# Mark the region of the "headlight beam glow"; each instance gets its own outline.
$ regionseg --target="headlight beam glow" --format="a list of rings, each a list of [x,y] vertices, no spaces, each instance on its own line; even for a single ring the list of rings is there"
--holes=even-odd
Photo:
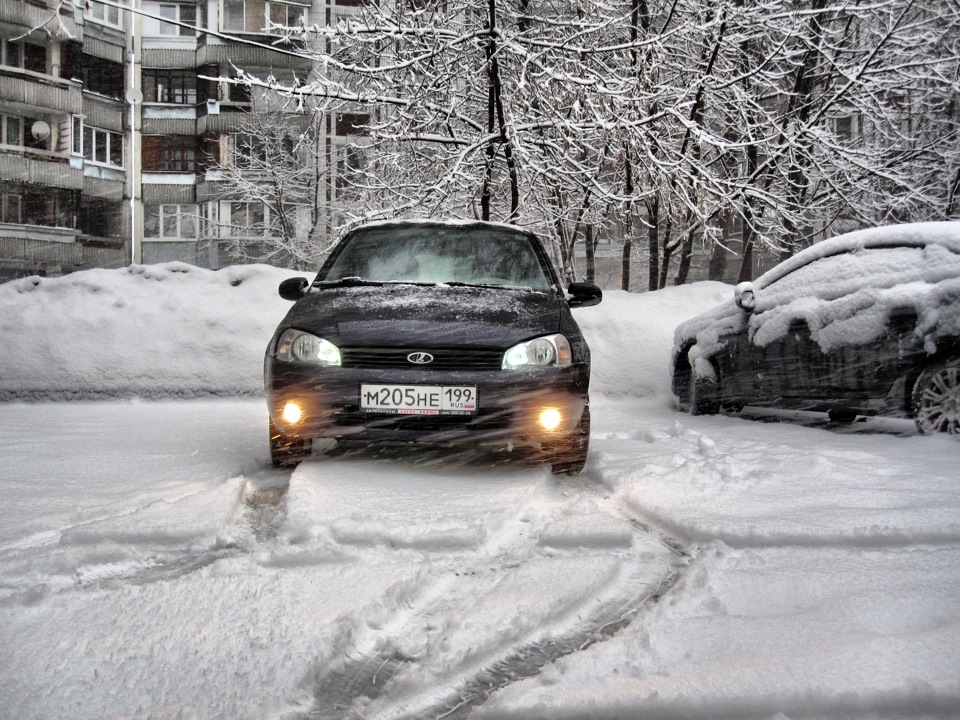
[[[282,413],[282,417],[284,421],[292,425],[296,424],[302,419],[303,415],[302,410],[298,404],[294,402],[287,402],[283,408]]]
[[[560,425],[562,420],[562,416],[559,410],[555,408],[547,408],[542,410],[539,416],[538,421],[541,427],[549,431],[556,430]]]

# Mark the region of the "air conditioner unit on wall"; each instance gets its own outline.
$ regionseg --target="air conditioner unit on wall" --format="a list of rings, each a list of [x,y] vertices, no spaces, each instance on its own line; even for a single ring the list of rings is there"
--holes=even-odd
[[[208,99],[206,102],[206,110],[208,115],[215,115],[220,114],[220,104],[218,100]]]

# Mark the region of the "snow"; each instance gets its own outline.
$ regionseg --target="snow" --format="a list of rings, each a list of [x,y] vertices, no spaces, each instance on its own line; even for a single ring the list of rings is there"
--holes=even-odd
[[[88,397],[101,395],[172,396],[260,394],[262,390],[262,361],[267,339],[291,305],[277,296],[276,288],[282,280],[299,274],[260,265],[239,266],[211,272],[181,262],[114,270],[93,270],[57,278],[24,278],[0,285],[0,337],[7,339],[0,367],[0,397],[34,398],[38,396]],[[243,342],[253,336],[257,342]]]
[[[575,311],[594,352],[592,451],[584,476],[560,479],[524,462],[418,453],[313,458],[291,473],[268,467],[265,406],[259,394],[263,348],[289,304],[276,296],[276,285],[295,274],[259,265],[212,272],[177,264],[18,280],[0,289],[0,530],[0,718],[423,718],[444,716],[480,718],[960,718],[960,494],[956,490],[960,444],[947,436],[919,437],[909,422],[881,418],[836,430],[814,416],[692,417],[675,410],[668,390],[673,327],[733,295],[732,287],[710,282],[639,295],[607,291],[601,305]],[[25,402],[44,398],[88,398],[72,402]]]
[[[937,338],[960,333],[960,222],[929,222],[860,230],[814,245],[764,274],[755,283],[755,312],[748,317],[734,305],[732,295],[723,304],[677,329],[677,347],[695,337],[706,357],[719,349],[722,335],[737,332],[747,321],[752,342],[762,347],[786,336],[795,321],[802,321],[809,327],[811,336],[825,353],[845,345],[868,345],[883,335],[892,312],[909,310],[916,316],[917,337],[923,339],[930,353],[935,352]]]

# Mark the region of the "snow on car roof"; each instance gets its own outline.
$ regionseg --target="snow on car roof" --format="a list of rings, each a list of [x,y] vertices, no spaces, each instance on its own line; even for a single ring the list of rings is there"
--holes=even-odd
[[[922,247],[932,244],[940,245],[953,252],[960,254],[960,221],[943,221],[941,222],[926,222],[884,226],[854,231],[825,240],[803,250],[760,276],[756,282],[759,287],[763,287],[805,265],[827,256],[871,248],[895,246],[905,246]]]

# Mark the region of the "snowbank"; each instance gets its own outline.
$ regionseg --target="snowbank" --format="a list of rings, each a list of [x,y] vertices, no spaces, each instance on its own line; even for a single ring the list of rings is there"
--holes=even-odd
[[[112,270],[90,270],[56,278],[31,277],[0,284],[0,338],[8,339],[0,358],[0,399],[73,398],[113,396],[168,397],[261,395],[263,352],[277,324],[292,305],[278,296],[277,287],[282,280],[304,274],[260,265],[238,266],[212,271],[177,263]],[[618,395],[667,395],[670,338],[677,323],[730,296],[730,287],[717,283],[700,284],[639,295],[617,291],[607,292],[601,305],[575,311],[593,351],[593,391]]]
[[[271,333],[290,305],[275,292],[280,281],[297,274],[262,265],[238,266],[212,272],[179,262],[114,270],[90,270],[56,278],[31,277],[0,284],[0,336],[6,340],[0,359],[0,399],[45,397],[134,396],[252,395],[262,393],[262,357]]]

